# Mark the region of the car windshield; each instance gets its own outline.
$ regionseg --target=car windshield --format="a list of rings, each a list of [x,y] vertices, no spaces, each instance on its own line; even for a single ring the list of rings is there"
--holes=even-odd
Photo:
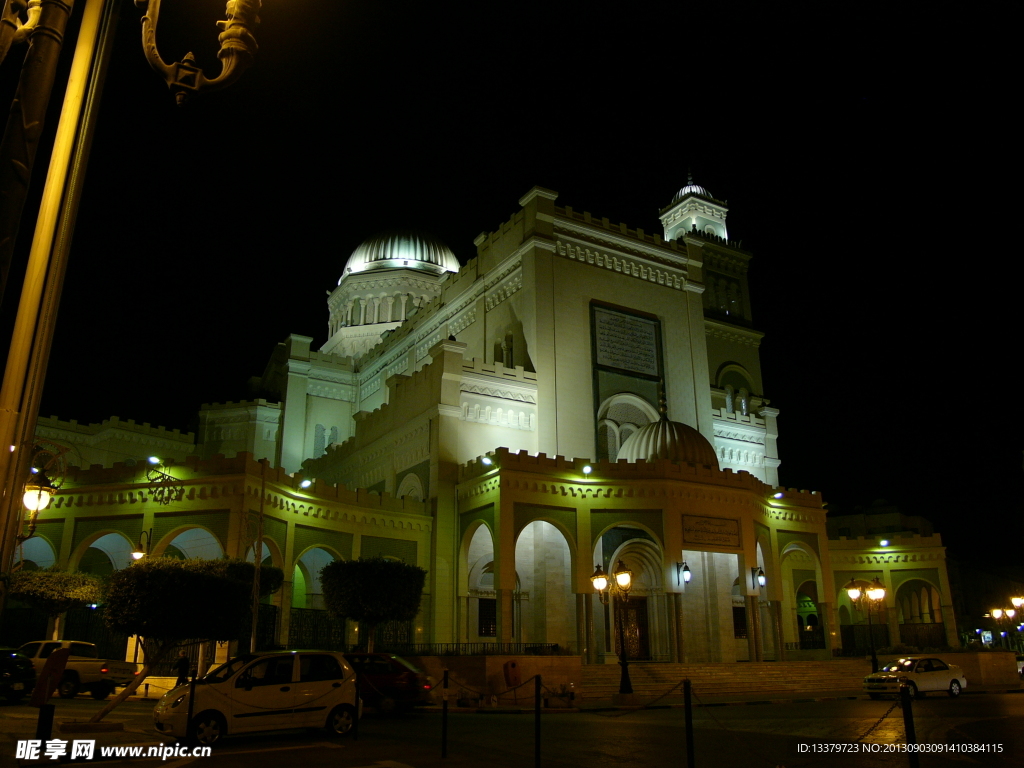
[[[230,678],[244,666],[256,657],[248,655],[233,659],[218,667],[207,674],[203,680],[209,683],[220,683]]]
[[[411,671],[418,674],[420,673],[420,670],[410,663],[404,659],[400,657],[396,656],[391,656],[392,659]]]
[[[879,670],[883,672],[903,672],[912,671],[916,662],[914,659],[902,659],[898,661],[889,663]]]

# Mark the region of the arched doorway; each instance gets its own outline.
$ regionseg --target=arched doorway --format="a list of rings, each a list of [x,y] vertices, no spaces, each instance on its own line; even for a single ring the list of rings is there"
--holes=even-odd
[[[941,596],[939,591],[932,583],[915,577],[900,584],[896,593],[896,607],[898,611],[900,640],[901,644],[913,646],[920,649],[941,647],[947,643],[943,612],[941,606]]]
[[[288,645],[293,648],[319,648],[327,650],[345,650],[351,644],[347,632],[347,623],[344,618],[331,616],[325,608],[321,582],[321,572],[324,567],[338,558],[337,554],[323,547],[311,547],[300,554],[292,569],[292,589],[288,631]]]
[[[663,582],[663,559],[660,544],[648,530],[628,524],[619,524],[603,532],[595,549],[594,558],[611,575],[620,560],[632,573],[632,584],[627,600],[618,600],[612,593],[600,619],[595,615],[597,646],[607,654],[620,655],[620,632],[625,641],[629,659],[666,661],[670,659],[669,620]]]
[[[524,527],[517,538],[515,553],[515,570],[518,577],[516,607],[521,642],[555,644],[564,647],[573,647],[576,635],[576,611],[572,588],[572,558],[568,542],[559,529],[544,520],[535,520]]]

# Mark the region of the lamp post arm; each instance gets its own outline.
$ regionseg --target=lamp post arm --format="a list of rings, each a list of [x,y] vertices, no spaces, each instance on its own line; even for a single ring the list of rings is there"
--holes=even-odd
[[[226,19],[216,23],[221,30],[218,40],[221,46],[217,56],[221,62],[221,72],[214,78],[208,78],[196,64],[192,53],[187,53],[183,60],[172,64],[166,64],[159,53],[156,40],[156,33],[162,0],[135,0],[137,6],[146,10],[142,19],[142,42],[145,55],[152,68],[163,77],[180,106],[191,96],[202,91],[218,90],[235,82],[251,64],[258,49],[252,30],[259,24],[258,14],[261,7],[261,0],[229,0],[226,7]]]
[[[41,11],[42,0],[28,0],[25,22],[21,21],[21,13],[26,10],[26,0],[6,0],[4,7],[0,15],[0,64],[5,58],[11,45],[27,41],[30,32],[36,27]]]

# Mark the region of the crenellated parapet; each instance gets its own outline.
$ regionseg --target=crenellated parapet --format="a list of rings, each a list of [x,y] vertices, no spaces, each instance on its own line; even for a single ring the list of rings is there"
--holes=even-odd
[[[489,475],[496,470],[508,472],[522,472],[573,481],[582,485],[596,485],[602,483],[636,484],[641,489],[644,481],[665,480],[683,481],[749,492],[764,500],[767,506],[776,508],[803,507],[819,510],[823,508],[821,496],[815,491],[781,488],[768,485],[746,471],[718,470],[706,465],[699,465],[687,462],[677,463],[668,460],[644,461],[593,462],[559,456],[550,457],[543,453],[532,455],[525,451],[513,453],[504,448],[499,448],[491,454],[459,466],[459,483],[466,483]],[[591,472],[584,472],[584,467],[589,467]]]

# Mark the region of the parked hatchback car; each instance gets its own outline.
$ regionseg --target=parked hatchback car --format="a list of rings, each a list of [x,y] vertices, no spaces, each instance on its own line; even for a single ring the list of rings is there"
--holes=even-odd
[[[932,691],[946,692],[950,697],[958,697],[967,684],[967,680],[959,666],[948,664],[938,658],[906,657],[882,666],[877,673],[873,673],[864,678],[864,688],[874,700],[885,694],[898,694],[902,680],[906,680],[911,689],[912,695],[919,698]]]
[[[0,648],[0,695],[12,702],[18,702],[32,691],[35,684],[36,676],[31,659],[12,648]]]
[[[272,730],[311,727],[322,728],[333,734],[342,735],[350,731],[360,710],[355,689],[355,674],[342,654],[330,652],[289,652],[281,653],[244,655],[223,664],[196,681],[193,709],[194,737],[200,744],[213,745],[226,735]],[[157,730],[180,739],[186,738],[189,689],[188,685],[175,688],[163,696],[154,709],[154,722]]]
[[[411,709],[417,706],[425,706],[433,703],[432,692],[434,685],[433,679],[423,673],[407,660],[395,655],[384,653],[349,653],[344,656],[359,675],[360,696],[366,704],[382,712],[391,712]]]

